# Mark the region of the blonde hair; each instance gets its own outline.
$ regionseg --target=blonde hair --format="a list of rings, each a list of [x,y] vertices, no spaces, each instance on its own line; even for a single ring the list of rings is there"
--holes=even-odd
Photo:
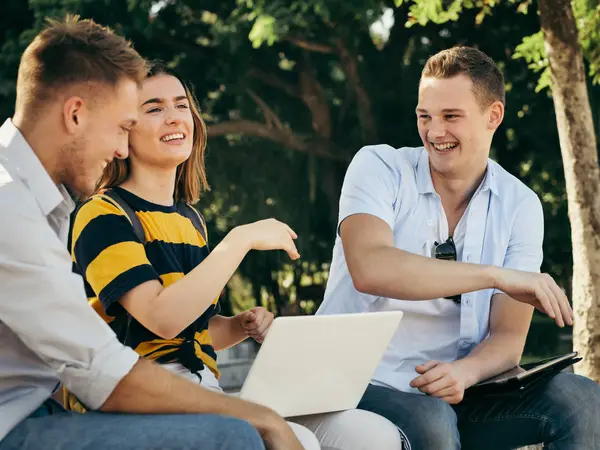
[[[133,49],[131,42],[115,34],[110,28],[102,26],[89,19],[82,20],[76,15],[68,15],[62,20],[48,19],[45,29],[36,36],[23,53],[18,72],[16,109],[22,109],[33,115],[46,103],[56,97],[56,91],[76,84],[99,83],[114,88],[122,78],[128,78],[140,85],[148,70],[146,61]]]
[[[192,204],[197,203],[202,192],[210,190],[205,169],[205,153],[207,141],[207,131],[206,126],[201,116],[199,106],[192,89],[179,76],[159,62],[152,62],[147,76],[149,78],[161,75],[173,76],[181,82],[185,89],[194,123],[194,134],[191,154],[188,159],[179,165],[176,170],[174,201]],[[129,177],[130,163],[129,159],[114,159],[105,169],[96,187],[96,192],[122,184]]]
[[[465,46],[458,46],[442,51],[430,57],[426,63],[422,73],[422,77],[449,78],[462,74],[468,75],[473,84],[473,90],[481,106],[486,107],[495,101],[499,101],[505,104],[505,87],[503,75],[493,60],[480,50]]]

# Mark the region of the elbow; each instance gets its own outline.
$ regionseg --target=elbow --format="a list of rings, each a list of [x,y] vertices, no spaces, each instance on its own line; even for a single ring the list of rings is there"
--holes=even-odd
[[[176,327],[171,324],[165,323],[160,323],[160,321],[151,327],[148,327],[149,330],[162,339],[166,340],[170,340],[176,338],[182,330]]]
[[[350,269],[350,273],[353,283],[354,287],[358,292],[366,294],[373,294],[376,289],[377,283],[373,272],[366,269],[366,267],[359,267],[361,266]]]
[[[146,328],[161,339],[168,340],[174,339],[184,330],[180,325],[173,322],[173,314],[166,313],[157,308],[155,308],[152,315],[145,321],[140,323]]]
[[[170,340],[175,338],[186,328],[176,320],[177,316],[172,309],[166,310],[162,306],[168,303],[158,296],[151,303],[149,310],[147,310],[148,316],[144,321],[140,321],[142,325],[161,339]]]
[[[123,412],[124,409],[119,397],[121,397],[113,391],[113,392],[104,403],[100,406],[99,411],[105,413],[114,413]]]
[[[512,367],[518,366],[520,364],[522,357],[523,350],[519,350],[512,353],[513,354],[508,355],[509,366]]]

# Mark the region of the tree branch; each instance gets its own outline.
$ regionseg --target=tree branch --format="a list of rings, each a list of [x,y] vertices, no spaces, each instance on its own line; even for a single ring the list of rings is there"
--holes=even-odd
[[[318,43],[310,42],[300,38],[296,37],[284,37],[283,39],[298,47],[299,47],[307,51],[320,53],[327,54],[332,54],[337,53],[335,49],[327,45]]]
[[[232,134],[240,134],[263,138],[301,152],[312,154],[332,160],[345,162],[347,163],[351,158],[347,153],[333,147],[329,141],[319,139],[315,140],[305,139],[295,134],[286,128],[280,129],[269,128],[266,124],[255,121],[241,119],[241,120],[226,121],[208,126],[208,137],[211,138]]]
[[[269,86],[277,88],[283,91],[287,94],[293,97],[297,98],[301,98],[301,95],[299,89],[292,85],[282,80],[281,78],[274,74],[265,72],[259,69],[252,69],[248,71],[248,76],[249,76],[258,80]]]
[[[298,63],[299,71],[300,84],[302,95],[302,99],[310,111],[312,120],[312,128],[319,137],[325,139],[330,139],[332,135],[331,115],[329,105],[325,96],[323,88],[315,76],[313,67],[308,53],[304,52],[303,59]]]
[[[274,125],[277,129],[284,129],[281,121],[279,118],[267,104],[266,102],[250,89],[246,89],[248,94],[257,104],[263,112],[267,126],[271,129]]]
[[[357,102],[359,117],[363,132],[363,138],[364,142],[375,142],[377,139],[377,132],[370,99],[363,85],[358,72],[358,65],[356,60],[347,48],[342,38],[338,38],[336,42],[340,57],[340,62],[347,76],[349,89],[354,92]]]

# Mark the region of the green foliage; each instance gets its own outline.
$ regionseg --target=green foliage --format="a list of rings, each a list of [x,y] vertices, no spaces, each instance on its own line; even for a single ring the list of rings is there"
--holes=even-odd
[[[516,47],[513,58],[517,59],[522,58],[528,63],[528,67],[536,73],[540,73],[536,90],[537,93],[551,86],[549,64],[544,44],[543,32],[540,31],[532,35],[524,37],[522,43]]]
[[[291,262],[283,253],[254,251],[247,257],[226,292],[226,310],[233,311],[255,302],[264,303],[280,313],[306,313],[314,311],[321,300],[336,229],[337,200],[349,158],[363,145],[384,142],[396,147],[420,145],[414,112],[418,82],[423,64],[431,54],[457,44],[477,45],[498,63],[507,81],[507,107],[504,123],[495,136],[491,155],[504,167],[534,189],[543,201],[546,219],[544,268],[568,288],[571,277],[571,247],[562,164],[551,98],[545,90],[545,55],[539,32],[539,22],[530,1],[318,0],[39,0],[5,0],[3,8],[0,48],[0,111],[10,117],[14,104],[16,73],[20,55],[47,17],[73,12],[111,26],[130,39],[145,57],[163,59],[193,83],[210,131],[229,123],[231,132],[210,135],[207,158],[208,177],[213,190],[202,197],[199,206],[208,218],[210,242],[216,243],[234,226],[267,217],[276,217],[289,223],[297,231],[301,262]],[[600,37],[597,11],[591,1],[575,0],[582,42],[592,73],[596,78]],[[600,92],[594,86],[590,91],[595,112],[600,110]],[[240,119],[251,124],[248,129],[238,126]]]
[[[498,0],[413,0],[410,9],[410,15],[407,26],[416,24],[425,25],[430,22],[441,24],[451,21],[456,21],[464,11],[473,9],[478,11],[474,21],[475,25],[481,25],[485,17],[493,14],[493,9],[502,3]],[[579,39],[584,56],[588,63],[590,77],[594,84],[600,84],[600,5],[597,0],[572,0],[574,13],[579,31]],[[539,78],[537,86],[538,91],[551,87],[550,73],[548,69],[548,62],[542,32],[538,31],[532,35],[523,37],[523,41],[515,50],[514,57],[525,59],[533,71],[539,74]],[[515,12],[527,14],[530,10],[532,0],[510,0],[511,4],[515,5]]]
[[[573,0],[574,13],[576,18],[579,31],[579,37],[583,52],[586,57],[589,64],[589,74],[595,84],[600,84],[600,4],[594,0]]]

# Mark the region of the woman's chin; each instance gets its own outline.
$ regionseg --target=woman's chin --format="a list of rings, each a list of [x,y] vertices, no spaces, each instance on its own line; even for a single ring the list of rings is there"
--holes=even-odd
[[[171,154],[162,159],[162,162],[165,167],[176,168],[183,163],[189,159],[190,153],[183,152],[176,154]]]

